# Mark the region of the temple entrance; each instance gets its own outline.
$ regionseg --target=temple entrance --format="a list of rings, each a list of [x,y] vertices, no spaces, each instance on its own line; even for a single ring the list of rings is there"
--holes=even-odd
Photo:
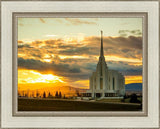
[[[105,97],[117,97],[117,94],[115,93],[105,93]]]
[[[100,93],[96,93],[96,98],[100,98],[102,94]]]
[[[83,93],[83,95],[82,93],[83,97],[92,97],[92,94],[90,93]]]

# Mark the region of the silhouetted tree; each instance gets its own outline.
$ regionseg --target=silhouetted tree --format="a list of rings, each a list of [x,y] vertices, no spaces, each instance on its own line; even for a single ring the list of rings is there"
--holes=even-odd
[[[32,91],[32,96],[34,99],[34,91]]]
[[[25,92],[23,90],[22,96],[24,97],[25,96]]]
[[[48,95],[49,96],[51,96],[50,91]]]
[[[129,98],[126,96],[126,93],[123,98],[125,99]]]
[[[44,98],[46,98],[46,94],[44,90],[43,97]]]
[[[39,96],[39,92],[37,91],[36,96],[38,99]]]
[[[21,95],[19,90],[18,93],[18,97],[22,96]]]
[[[28,97],[28,93],[24,93],[24,97]]]
[[[63,97],[65,100],[65,93]]]
[[[141,102],[137,99],[137,95],[136,94],[132,94],[131,96],[130,103],[139,103]]]
[[[76,94],[78,98],[80,95],[78,90],[76,90]]]
[[[29,94],[30,92],[28,88],[26,95],[26,97],[29,97]]]
[[[50,92],[49,91],[48,98],[51,98],[52,96]]]
[[[58,96],[58,91],[56,91],[55,97],[57,98],[59,95]]]
[[[61,90],[59,93],[59,98],[61,98],[62,97]]]

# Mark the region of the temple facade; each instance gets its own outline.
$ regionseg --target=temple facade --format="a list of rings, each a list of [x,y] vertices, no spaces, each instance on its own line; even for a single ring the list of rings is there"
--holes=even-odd
[[[90,88],[91,89],[87,90],[86,95],[88,97],[97,98],[114,97],[121,97],[125,95],[125,79],[123,75],[117,71],[115,70],[110,70],[107,65],[105,61],[105,59],[103,49],[103,33],[101,30],[101,44],[100,55],[98,63],[96,69],[96,71],[92,73],[92,74],[89,79],[90,84]]]

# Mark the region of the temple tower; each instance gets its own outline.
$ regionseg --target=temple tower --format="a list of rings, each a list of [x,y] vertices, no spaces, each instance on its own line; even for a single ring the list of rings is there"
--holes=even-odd
[[[119,97],[124,95],[125,93],[125,79],[123,75],[117,71],[115,70],[109,70],[107,65],[105,61],[105,59],[103,47],[103,32],[101,31],[100,48],[100,54],[98,63],[96,69],[96,71],[92,73],[92,75],[90,77],[90,88],[87,92],[86,94],[89,98],[89,96],[93,98],[98,98],[115,97]]]

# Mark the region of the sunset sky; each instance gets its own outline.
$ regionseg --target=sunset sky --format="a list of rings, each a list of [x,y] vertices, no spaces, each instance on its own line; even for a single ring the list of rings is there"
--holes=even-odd
[[[46,87],[63,86],[71,86],[81,88],[89,88],[89,77],[96,69],[96,64],[97,66],[100,50],[100,30],[103,30],[104,40],[104,51],[105,59],[110,70],[111,69],[117,70],[125,76],[125,84],[134,83],[142,83],[142,18],[18,18],[18,88],[22,90],[31,89],[38,89]]]

